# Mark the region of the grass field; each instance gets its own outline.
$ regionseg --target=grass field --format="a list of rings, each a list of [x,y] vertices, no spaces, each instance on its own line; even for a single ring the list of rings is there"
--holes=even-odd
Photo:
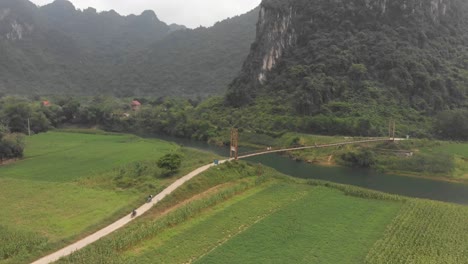
[[[314,181],[291,180],[267,169],[266,176],[255,176],[255,166],[241,164],[235,165],[228,164],[209,171],[179,190],[135,224],[59,262],[62,263],[422,263],[466,263],[468,243],[468,207],[437,202],[407,198],[370,191],[354,187]]]
[[[0,216],[0,263],[21,263],[41,253],[69,242],[78,236],[88,233],[128,213],[132,207],[141,204],[149,193],[156,193],[175,180],[178,176],[212,160],[213,155],[186,149],[181,149],[178,145],[153,139],[144,139],[131,135],[115,135],[54,132],[28,137],[24,159],[15,163],[0,167],[0,207],[3,212]],[[154,163],[165,154],[176,151],[184,155],[184,162],[179,174],[173,177],[158,177],[159,170]]]
[[[155,160],[167,153],[178,149],[177,145],[157,140],[149,140],[130,135],[103,135],[68,133],[57,132],[49,132],[51,133],[42,134],[28,138],[25,154],[25,159],[17,163],[5,166],[0,168],[0,178],[8,177],[17,179],[21,179],[56,182],[68,182],[84,176],[101,173],[121,165],[141,160]]]
[[[458,155],[465,158],[468,158],[468,143],[453,143],[449,144],[444,144],[444,145],[437,148],[436,150],[440,151],[444,151],[453,154]]]

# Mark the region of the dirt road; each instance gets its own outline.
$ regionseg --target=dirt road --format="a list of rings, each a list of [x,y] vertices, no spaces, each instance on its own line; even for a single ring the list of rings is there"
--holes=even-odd
[[[81,249],[87,246],[117,230],[123,227],[130,222],[134,220],[149,210],[166,196],[170,194],[177,189],[186,182],[205,171],[214,166],[214,164],[210,164],[199,168],[195,170],[181,178],[176,181],[153,198],[152,202],[146,203],[137,209],[137,216],[132,218],[129,214],[108,226],[96,232],[91,235],[72,244],[62,249],[40,259],[31,264],[46,264],[55,262],[61,258],[69,255],[76,251]],[[222,164],[228,160],[224,160],[219,162]]]

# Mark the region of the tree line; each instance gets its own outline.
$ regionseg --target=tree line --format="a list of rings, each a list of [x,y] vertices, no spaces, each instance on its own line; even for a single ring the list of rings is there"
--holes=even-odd
[[[291,112],[293,105],[282,105],[274,104],[268,99],[257,104],[241,108],[233,108],[225,105],[223,98],[213,98],[202,101],[198,100],[165,98],[121,98],[99,96],[83,98],[79,97],[58,97],[51,97],[46,106],[41,98],[30,99],[15,97],[4,97],[0,99],[0,123],[2,136],[9,145],[13,142],[22,143],[20,138],[16,139],[15,133],[26,134],[37,134],[54,128],[75,127],[98,128],[113,132],[123,132],[141,134],[161,134],[203,141],[217,140],[222,142],[227,141],[228,130],[233,126],[256,134],[264,134],[275,137],[291,131],[314,134],[356,136],[388,136],[388,117],[396,118],[399,122],[397,136],[406,136],[447,139],[452,140],[468,140],[468,110],[463,108],[444,111],[432,117],[422,117],[416,112],[408,114],[405,109],[401,110],[407,117],[398,114],[398,109],[390,109],[384,106],[347,102],[337,102],[327,105],[322,114],[311,116],[298,116]],[[136,110],[132,109],[131,102],[136,99],[143,105]]]

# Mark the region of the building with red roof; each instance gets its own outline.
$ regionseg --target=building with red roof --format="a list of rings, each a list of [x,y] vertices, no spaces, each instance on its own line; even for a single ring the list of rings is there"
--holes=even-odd
[[[133,100],[131,104],[131,107],[133,111],[137,111],[140,110],[141,106],[141,103],[139,101],[135,100]]]

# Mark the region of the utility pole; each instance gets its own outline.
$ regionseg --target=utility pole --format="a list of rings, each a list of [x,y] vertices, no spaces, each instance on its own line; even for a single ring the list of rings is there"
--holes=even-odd
[[[393,119],[392,118],[389,122],[389,138],[394,141],[395,141],[396,127],[396,121]]]
[[[238,158],[238,129],[236,128],[232,128],[231,130],[231,134],[230,151],[230,158],[234,158],[236,161]]]
[[[31,136],[30,122],[30,118],[27,119],[28,125],[28,135]]]

